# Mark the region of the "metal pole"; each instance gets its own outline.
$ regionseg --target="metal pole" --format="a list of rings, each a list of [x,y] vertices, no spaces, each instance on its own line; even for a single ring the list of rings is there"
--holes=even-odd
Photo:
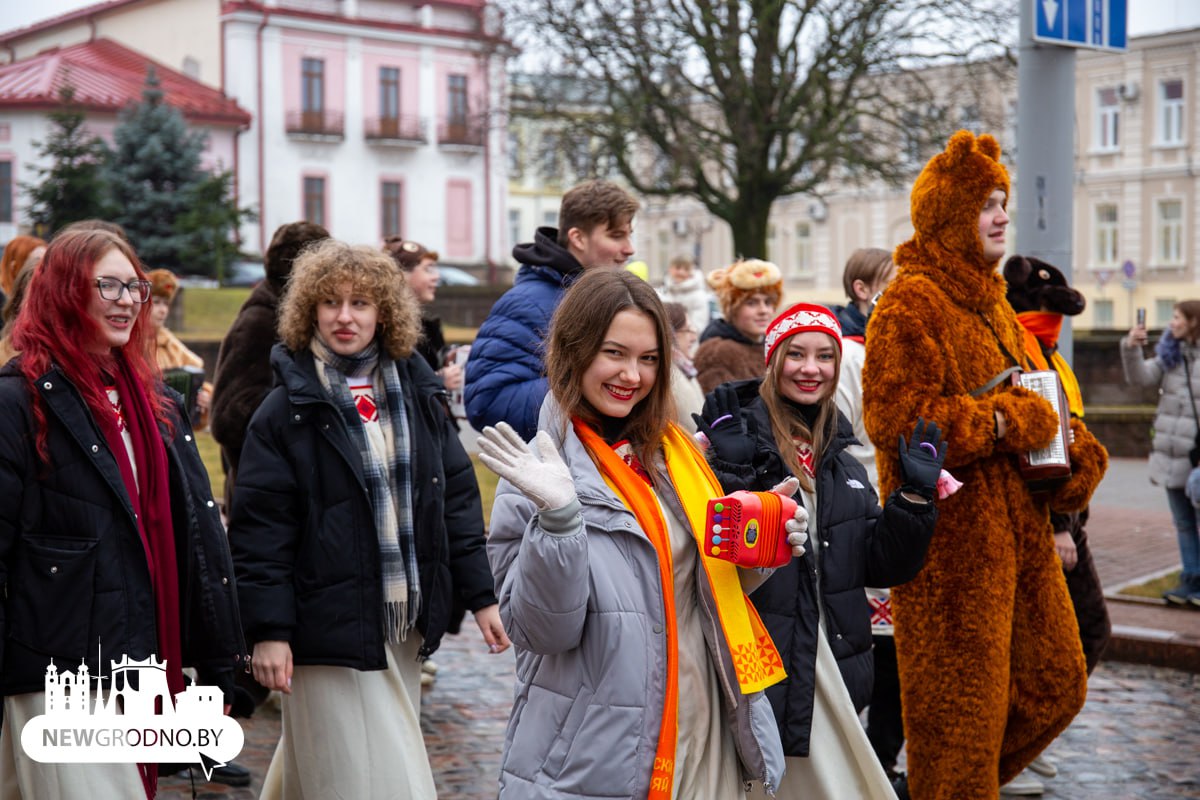
[[[1021,255],[1038,257],[1060,268],[1069,284],[1073,285],[1072,241],[1073,225],[1075,105],[1075,50],[1071,47],[1035,44],[1033,37],[1035,15],[1040,7],[1053,0],[1021,0],[1018,57],[1018,83],[1016,183],[1016,252]],[[1070,318],[1066,317],[1059,338],[1059,349],[1068,362],[1073,361]],[[1057,13],[1063,14],[1063,3],[1059,2]]]

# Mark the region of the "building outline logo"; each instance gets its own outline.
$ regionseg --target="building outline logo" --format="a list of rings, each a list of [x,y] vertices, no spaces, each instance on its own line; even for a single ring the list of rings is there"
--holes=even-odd
[[[238,755],[244,743],[244,733],[237,721],[223,713],[223,697],[220,688],[191,684],[172,701],[166,678],[166,663],[153,655],[139,662],[123,654],[120,661],[110,661],[110,678],[92,677],[84,660],[76,671],[59,671],[52,658],[46,670],[44,713],[29,720],[20,733],[23,751],[34,760],[46,763],[198,763],[209,780],[214,768],[223,766]],[[101,683],[109,679],[110,687],[106,693]]]

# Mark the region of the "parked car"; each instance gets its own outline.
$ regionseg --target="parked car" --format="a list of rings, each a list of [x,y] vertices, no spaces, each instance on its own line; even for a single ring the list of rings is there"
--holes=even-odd
[[[244,260],[238,260],[226,265],[223,279],[221,285],[227,287],[253,287],[266,277],[263,262]]]
[[[439,286],[477,286],[481,285],[481,281],[470,273],[460,268],[449,266],[438,265],[439,281]]]

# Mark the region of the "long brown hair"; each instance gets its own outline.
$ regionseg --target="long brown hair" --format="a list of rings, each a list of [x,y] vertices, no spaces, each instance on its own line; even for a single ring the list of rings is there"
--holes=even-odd
[[[819,410],[812,430],[807,423],[785,400],[779,389],[789,347],[790,336],[778,344],[774,350],[759,391],[770,420],[775,443],[788,468],[806,491],[813,491],[813,484],[803,470],[799,462],[795,440],[799,439],[811,442],[814,458],[814,469],[820,462],[825,448],[836,434],[838,414],[836,403],[837,380],[830,382],[827,395],[818,400]],[[835,346],[835,376],[839,376],[842,356],[841,349]]]
[[[1184,337],[1190,344],[1195,344],[1200,335],[1200,300],[1185,300],[1176,303],[1174,308],[1179,311],[1188,323],[1188,329]]]
[[[574,416],[592,424],[599,423],[599,416],[583,396],[581,379],[599,352],[612,321],[619,312],[629,310],[644,313],[654,325],[659,353],[655,382],[648,395],[635,406],[628,417],[624,432],[639,459],[649,467],[669,424],[675,417],[670,381],[672,339],[665,310],[655,290],[646,282],[626,271],[588,270],[566,293],[553,317],[548,336],[545,361],[550,390],[564,412],[564,426]]]

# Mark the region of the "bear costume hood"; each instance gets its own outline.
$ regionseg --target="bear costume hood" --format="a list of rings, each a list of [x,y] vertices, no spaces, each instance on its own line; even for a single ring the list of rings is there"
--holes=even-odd
[[[910,214],[915,233],[912,238],[895,249],[894,259],[898,269],[926,275],[965,307],[981,310],[991,307],[1005,295],[1006,284],[996,270],[997,262],[986,262],[978,232],[980,214],[989,195],[996,189],[1010,192],[1008,171],[1000,161],[1000,146],[993,136],[986,134],[977,137],[969,131],[960,130],[951,137],[944,151],[930,159],[914,183],[910,201]]]

